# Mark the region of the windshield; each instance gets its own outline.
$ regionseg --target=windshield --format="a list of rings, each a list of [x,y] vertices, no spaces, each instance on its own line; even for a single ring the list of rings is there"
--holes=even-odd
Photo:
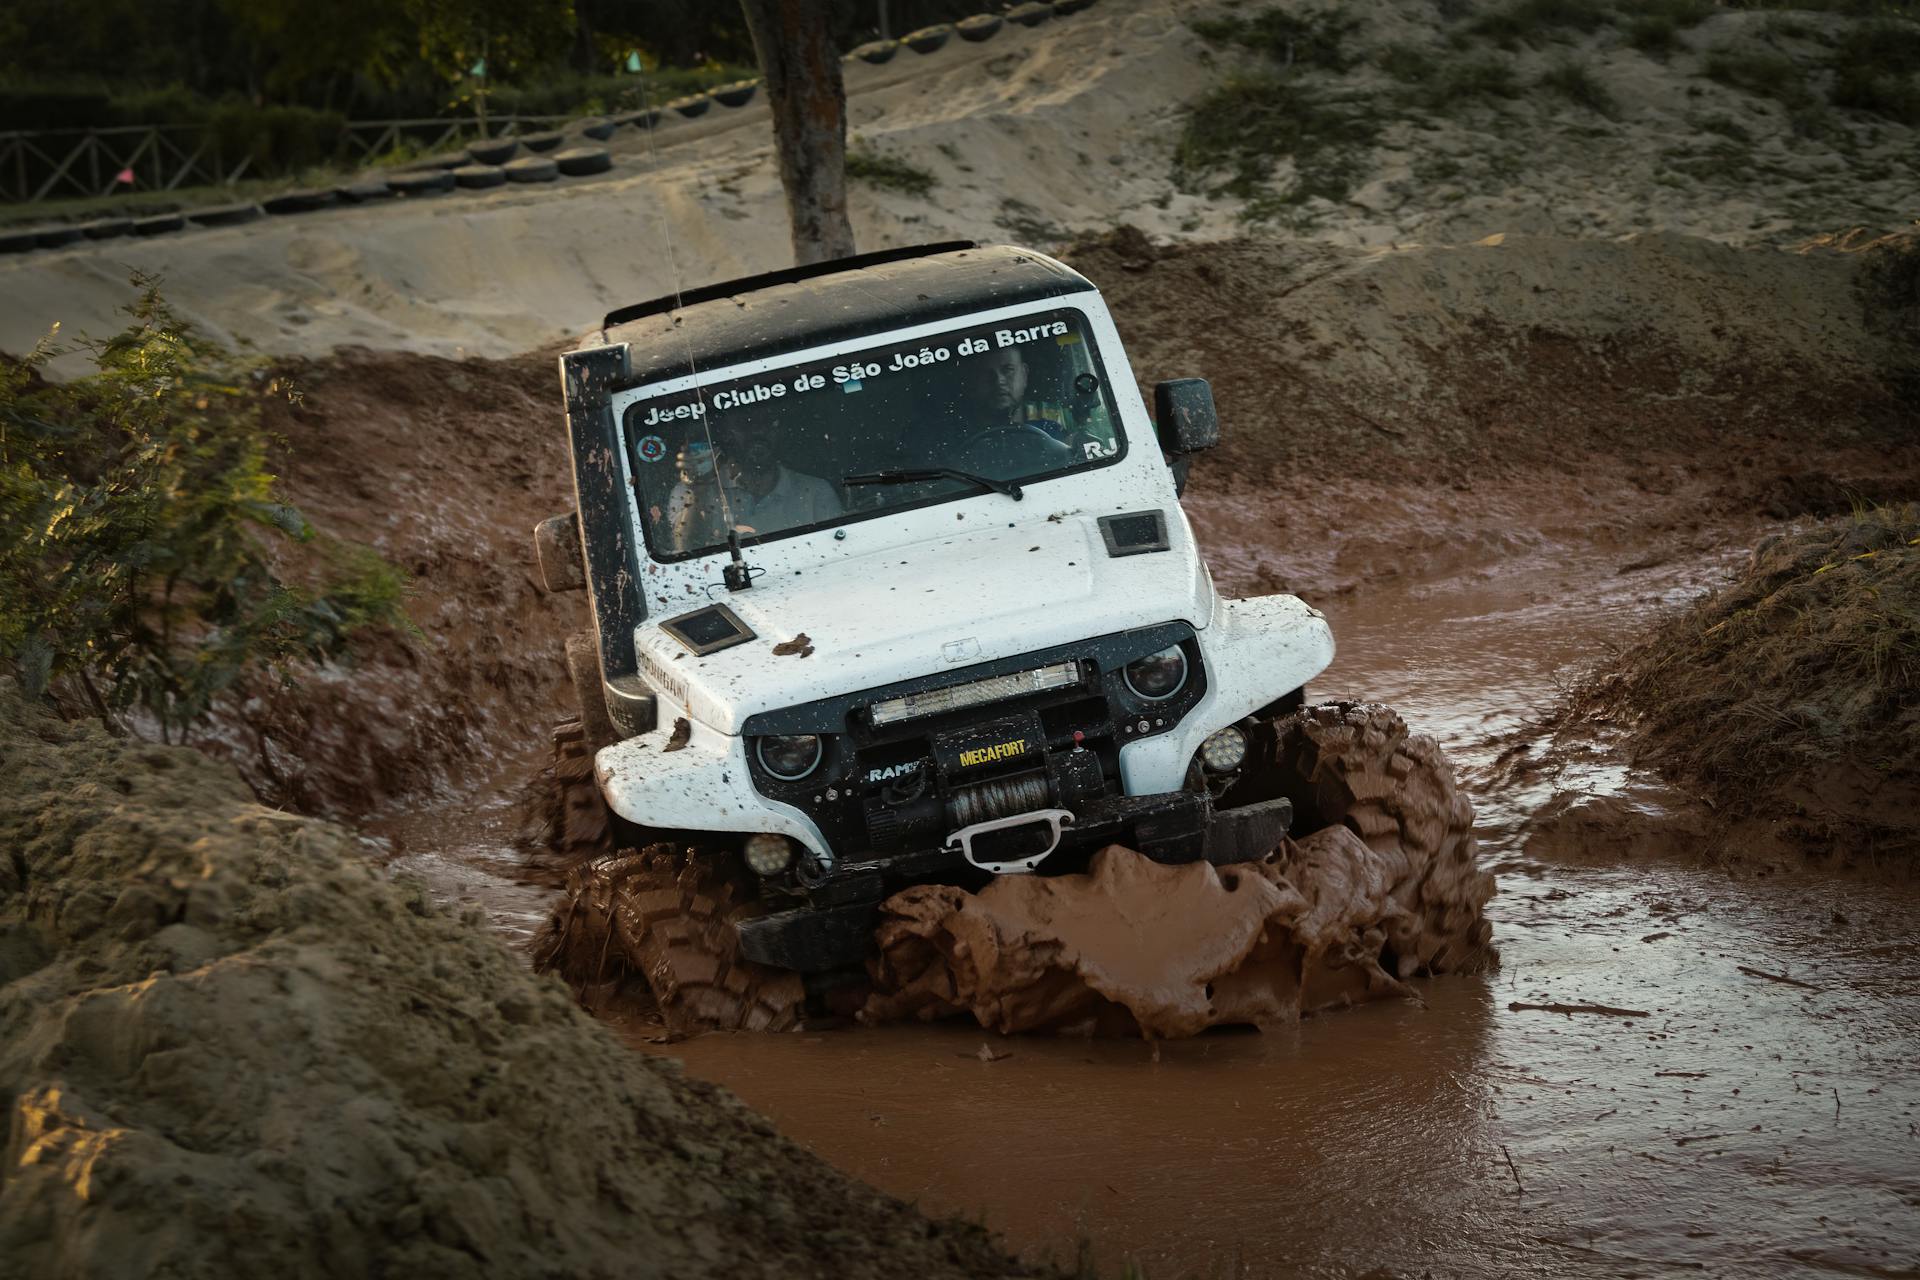
[[[1124,439],[1105,373],[1081,312],[1062,309],[988,324],[971,324],[907,343],[893,342],[637,401],[625,411],[625,441],[646,540],[655,560],[677,560],[719,551],[733,530],[749,543],[996,490],[1011,498],[1021,484],[1106,464],[1123,455]]]

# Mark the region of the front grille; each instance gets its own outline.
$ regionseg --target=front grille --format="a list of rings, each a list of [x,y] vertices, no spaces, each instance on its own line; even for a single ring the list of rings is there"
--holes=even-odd
[[[807,779],[790,783],[771,777],[748,756],[754,785],[762,794],[805,810],[819,826],[837,861],[861,863],[940,847],[955,829],[1048,806],[1072,808],[1091,799],[1121,794],[1117,756],[1124,742],[1168,731],[1206,692],[1205,673],[1191,627],[1170,623],[1033,653],[987,666],[970,680],[964,672],[945,673],[750,717],[745,734],[817,733],[828,742],[823,766]],[[1175,697],[1154,705],[1129,691],[1122,676],[1126,663],[1175,643],[1187,645],[1194,675]]]

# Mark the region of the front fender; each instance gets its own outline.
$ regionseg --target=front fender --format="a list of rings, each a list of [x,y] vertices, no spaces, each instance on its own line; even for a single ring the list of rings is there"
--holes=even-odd
[[[723,733],[697,721],[675,721],[600,749],[595,758],[596,776],[608,806],[624,820],[648,827],[703,831],[768,832],[790,836],[824,859],[832,857],[819,827],[801,810],[761,795],[751,785],[744,738]],[[690,737],[678,750],[666,750],[676,723],[691,723]]]
[[[1182,788],[1192,757],[1206,737],[1307,683],[1331,664],[1334,654],[1334,636],[1323,615],[1292,595],[1216,601],[1210,624],[1198,633],[1208,681],[1208,692],[1173,731],[1123,745],[1119,757],[1122,782],[1128,795],[1154,794]]]

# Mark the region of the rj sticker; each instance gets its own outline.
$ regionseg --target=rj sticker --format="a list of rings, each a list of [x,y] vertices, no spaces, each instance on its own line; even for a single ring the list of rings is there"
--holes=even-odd
[[[648,463],[657,463],[665,457],[666,447],[662,438],[657,435],[648,435],[640,440],[638,444],[638,452],[641,459]]]

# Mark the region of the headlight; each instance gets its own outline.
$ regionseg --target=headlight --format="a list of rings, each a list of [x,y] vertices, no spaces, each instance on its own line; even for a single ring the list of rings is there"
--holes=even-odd
[[[1208,737],[1201,745],[1200,754],[1203,766],[1211,773],[1224,774],[1237,770],[1244,762],[1248,752],[1248,741],[1244,732],[1236,726],[1227,726]]]
[[[1174,695],[1185,685],[1188,665],[1184,650],[1177,644],[1129,663],[1124,669],[1123,677],[1128,687],[1137,695],[1150,701],[1162,701]]]
[[[807,777],[818,765],[822,755],[822,741],[817,735],[765,736],[757,740],[756,749],[761,764],[774,776],[783,780],[792,781]]]
[[[775,875],[789,867],[793,857],[793,842],[783,835],[768,833],[758,833],[747,836],[743,848],[745,860],[753,871],[762,876]]]

